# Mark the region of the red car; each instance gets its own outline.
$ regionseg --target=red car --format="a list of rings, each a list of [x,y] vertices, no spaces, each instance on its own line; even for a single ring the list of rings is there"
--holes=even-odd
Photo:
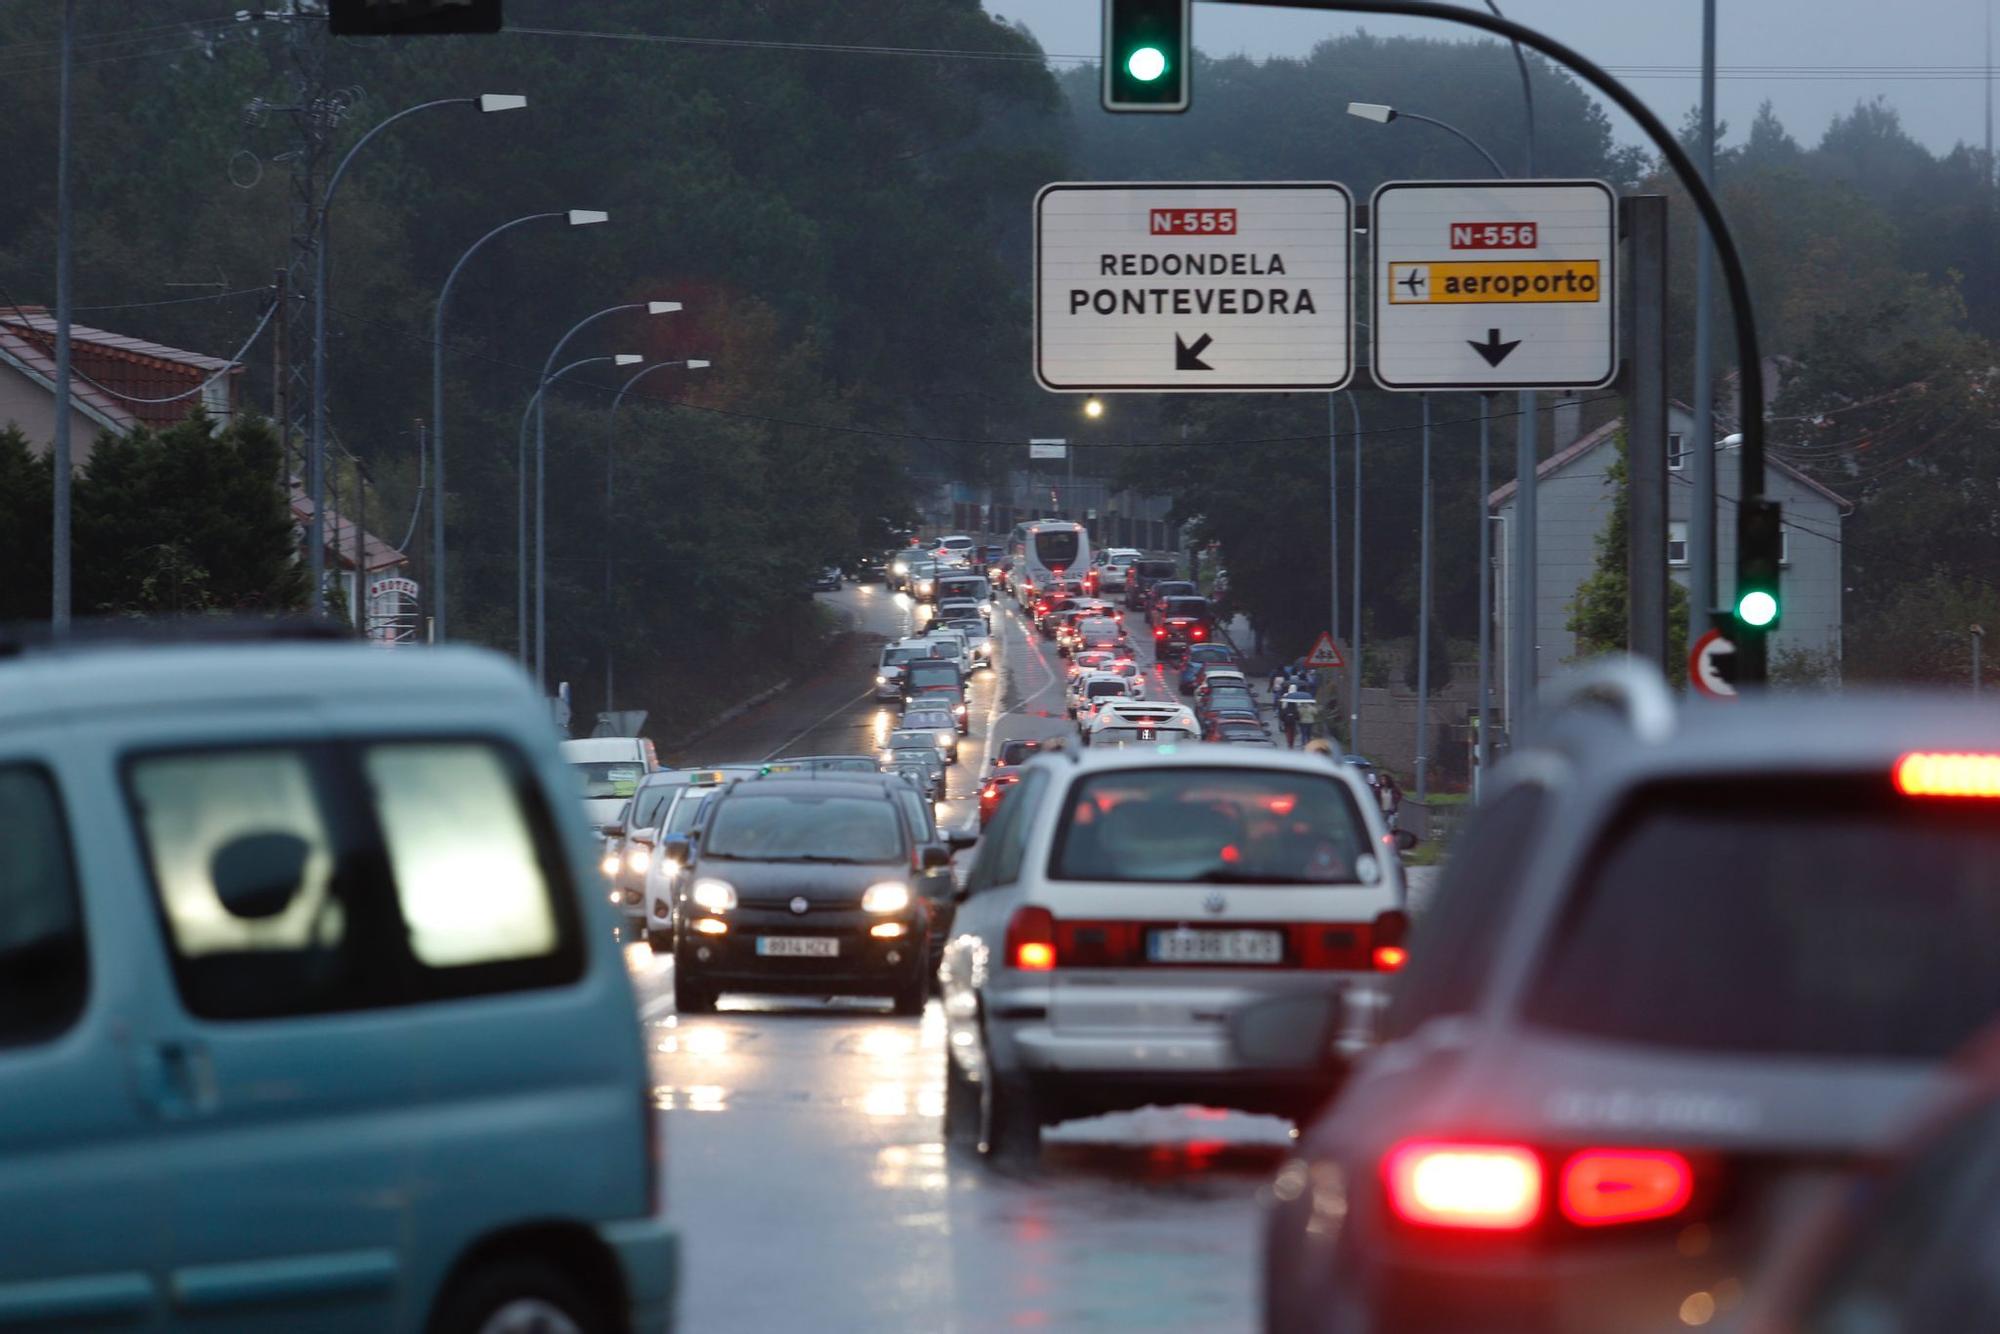
[[[1020,780],[1020,770],[1014,767],[996,767],[988,775],[979,792],[979,819],[982,828],[990,822],[1010,788]]]

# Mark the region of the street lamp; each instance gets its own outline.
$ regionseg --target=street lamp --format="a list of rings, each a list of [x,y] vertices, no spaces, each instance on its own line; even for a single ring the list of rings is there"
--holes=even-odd
[[[1490,529],[1484,518],[1490,487],[1490,437],[1493,400],[1491,394],[1481,395],[1479,463],[1480,524],[1478,601],[1479,633],[1477,771],[1482,778],[1490,763],[1492,612]],[[1383,125],[1399,118],[1412,119],[1447,131],[1477,151],[1502,180],[1507,175],[1492,154],[1463,131],[1443,121],[1380,104],[1349,103],[1348,114]],[[1420,598],[1419,652],[1421,661],[1428,662],[1429,596]],[[1522,432],[1531,432],[1533,420],[1533,393],[1524,390],[1520,399]],[[1517,485],[1517,512],[1532,510],[1532,477]],[[1422,556],[1423,586],[1428,589],[1429,541],[1426,537]],[[1424,436],[1424,476],[1429,479],[1429,433],[1427,424]],[[1430,490],[1426,479],[1422,500],[1428,517]],[[1531,437],[1523,452],[1532,461],[1535,452]],[[1533,461],[1522,464],[1532,475]],[[1510,726],[1515,722],[1510,709]]]
[[[569,372],[583,366],[609,362],[619,366],[633,365],[643,360],[639,354],[621,353],[584,358],[545,374],[524,411],[520,430],[517,457],[517,655],[524,669],[529,667],[528,569],[527,470],[527,433],[529,423],[537,417],[546,389]]]
[[[581,331],[598,320],[621,312],[644,311],[648,316],[676,312],[682,309],[681,302],[646,301],[621,304],[605,308],[585,317],[570,328],[556,344],[546,361],[534,404],[536,420],[535,543],[536,550],[534,674],[538,685],[546,694],[546,484],[545,390],[551,378],[550,371],[565,346]],[[618,364],[636,364],[641,358]]]
[[[456,261],[441,289],[434,312],[433,353],[432,468],[435,480],[432,504],[433,529],[432,596],[434,639],[441,644],[447,640],[445,512],[445,431],[443,389],[443,325],[446,306],[455,281],[466,263],[488,242],[510,229],[539,220],[565,219],[569,226],[592,225],[608,221],[608,212],[574,209],[527,214],[494,228],[472,244]]]
[[[625,396],[640,380],[656,371],[673,367],[694,371],[708,369],[712,363],[701,358],[659,362],[635,372],[616,393],[611,404],[606,454],[605,497],[603,520],[605,537],[603,623],[604,631],[605,678],[604,709],[607,713],[613,709],[613,666],[615,633],[612,603],[613,591],[613,556],[617,533],[613,522],[615,449],[617,412]]]
[[[1347,108],[1348,114],[1357,118],[1385,125],[1399,119],[1407,119],[1431,125],[1452,134],[1480,154],[1490,166],[1496,176],[1504,178],[1507,174],[1492,154],[1467,134],[1446,122],[1420,114],[1401,110],[1382,104],[1350,102]]]
[[[325,373],[326,295],[329,277],[330,230],[326,222],[336,191],[353,159],[373,138],[394,123],[422,111],[445,106],[476,106],[482,113],[516,110],[528,105],[525,96],[510,94],[483,94],[478,96],[438,99],[413,105],[379,122],[351,146],[329,178],[312,223],[316,255],[313,304],[312,407],[308,470],[312,505],[307,534],[309,581],[314,612],[324,612],[324,542],[326,377]]]

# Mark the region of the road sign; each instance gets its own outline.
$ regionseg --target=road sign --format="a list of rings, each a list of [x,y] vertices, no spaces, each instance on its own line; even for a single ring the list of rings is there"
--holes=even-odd
[[[1315,667],[1340,668],[1345,666],[1344,658],[1329,632],[1324,632],[1305,661],[1308,666]]]
[[[1050,391],[1273,392],[1340,389],[1352,375],[1352,198],[1334,182],[1218,184],[1063,183],[1046,186],[1036,198],[1035,354],[1037,378]]]
[[[1610,186],[1594,180],[1502,182],[1395,182],[1378,187],[1371,204],[1371,250],[1373,267],[1372,373],[1381,387],[1397,390],[1603,387],[1615,378],[1618,366],[1616,300],[1617,197]]]
[[[1030,440],[1030,459],[1062,459],[1067,457],[1067,441],[1060,439]]]
[[[1718,699],[1736,698],[1738,693],[1732,683],[1724,674],[1724,664],[1721,660],[1734,655],[1737,647],[1717,630],[1711,629],[1699,638],[1690,651],[1688,667],[1689,679],[1697,691],[1706,696]]]

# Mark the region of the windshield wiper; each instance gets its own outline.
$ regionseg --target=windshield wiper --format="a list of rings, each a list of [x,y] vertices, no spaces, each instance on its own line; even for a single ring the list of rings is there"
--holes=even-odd
[[[1334,882],[1303,879],[1295,876],[1283,876],[1216,865],[1190,878],[1195,882],[1220,884],[1305,885],[1316,885],[1338,883]]]
[[[801,854],[789,856],[772,856],[761,859],[767,861],[793,863],[841,864],[861,864],[868,859],[812,854]]]

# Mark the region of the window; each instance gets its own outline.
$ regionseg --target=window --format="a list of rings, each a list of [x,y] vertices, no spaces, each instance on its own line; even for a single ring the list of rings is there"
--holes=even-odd
[[[20,766],[0,768],[0,825],[8,834],[0,843],[0,1048],[46,1041],[68,1029],[81,1013],[88,993],[88,958],[77,886],[62,812],[50,777],[40,769]]]
[[[518,756],[480,740],[279,746],[145,756],[128,763],[127,781],[171,947],[177,984],[191,1012],[212,1019],[241,1020],[363,1009],[572,981],[583,969],[576,905],[556,851],[553,829]]]
[[[703,859],[825,862],[886,863],[901,861],[908,854],[896,808],[889,802],[876,798],[822,796],[737,794],[719,804],[702,840]]]
[[[1018,880],[1033,822],[1034,808],[1048,781],[1047,770],[1033,770],[1023,774],[999,809],[980,844],[966,882],[967,893],[977,893],[986,889],[1013,884]]]
[[[1269,885],[1371,883],[1381,875],[1374,849],[1347,787],[1333,779],[1280,771],[1178,768],[1113,771],[1087,776],[1072,788],[1050,861],[1050,878],[1111,883]]]
[[[1584,875],[1524,1009],[1530,1020],[1555,1029],[1678,1049],[1823,1057],[1941,1060],[1978,1032],[2000,1008],[2000,833],[1984,803],[1947,803],[1896,796],[1881,774],[1849,778],[1747,777],[1656,787],[1637,796]]]
[[[1526,782],[1502,793],[1474,814],[1445,869],[1433,907],[1420,919],[1414,933],[1409,964],[1401,978],[1382,1028],[1383,1039],[1405,1036],[1434,1016],[1469,1013],[1484,987],[1500,934],[1525,882],[1523,873],[1536,845],[1548,796],[1541,786]]]
[[[1688,533],[1688,523],[1681,521],[1668,523],[1667,548],[1667,561],[1670,566],[1686,566],[1689,562]]]
[[[1670,471],[1683,471],[1686,456],[1684,451],[1683,436],[1679,433],[1670,433],[1667,437],[1667,466]]]

